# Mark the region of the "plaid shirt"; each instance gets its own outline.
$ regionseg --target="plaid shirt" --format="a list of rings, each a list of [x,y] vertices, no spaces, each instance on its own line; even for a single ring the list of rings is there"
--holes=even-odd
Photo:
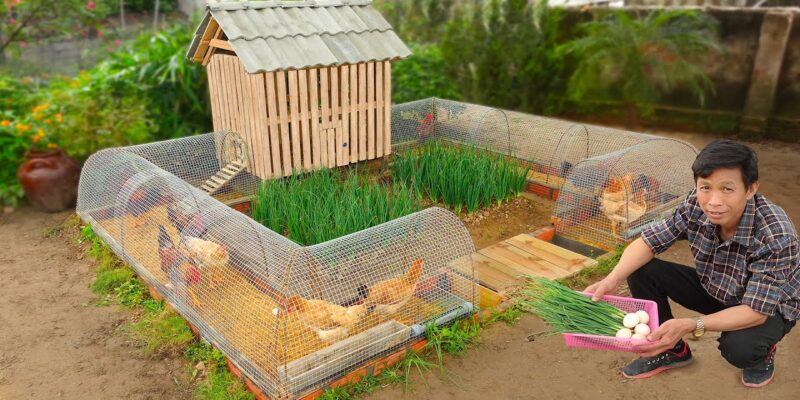
[[[783,209],[758,194],[747,202],[736,233],[730,240],[722,241],[720,227],[710,222],[698,204],[695,190],[693,190],[671,216],[662,221],[651,224],[642,233],[642,238],[655,254],[663,252],[678,240],[688,239],[696,264],[696,270],[702,285],[709,294],[727,306],[748,305],[755,311],[768,316],[773,316],[779,313],[787,320],[800,320],[800,248],[795,228]]]

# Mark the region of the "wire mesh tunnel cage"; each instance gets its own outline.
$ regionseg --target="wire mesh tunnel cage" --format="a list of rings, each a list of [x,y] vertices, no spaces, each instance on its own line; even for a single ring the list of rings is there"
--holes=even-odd
[[[577,163],[564,180],[556,205],[553,218],[557,233],[565,238],[579,241],[604,250],[611,250],[636,238],[647,225],[670,215],[695,185],[690,167],[697,154],[697,150],[686,142],[658,137],[614,152],[586,159]]]
[[[394,106],[392,114],[392,142],[396,145],[410,146],[436,139],[485,149],[518,159],[521,164],[531,168],[528,176],[529,190],[547,197],[555,198],[564,179],[579,161],[621,150],[647,141],[659,139],[655,136],[612,128],[572,122],[466,103],[435,98],[431,98]]]
[[[214,344],[269,397],[297,397],[322,386],[372,360],[402,348],[421,338],[428,323],[442,324],[473,313],[476,296],[471,254],[475,251],[469,234],[459,219],[448,210],[433,207],[345,236],[305,248],[270,230],[211,196],[203,185],[236,160],[244,167],[214,191],[216,198],[250,192],[259,182],[247,172],[247,153],[236,149],[236,138],[222,132],[126,148],[107,149],[94,154],[84,166],[79,188],[78,215],[125,261],[199,331],[203,338]]]

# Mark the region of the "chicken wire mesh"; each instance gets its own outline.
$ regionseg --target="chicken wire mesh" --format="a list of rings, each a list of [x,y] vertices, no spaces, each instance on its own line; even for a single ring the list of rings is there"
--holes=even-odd
[[[576,164],[564,181],[555,207],[554,220],[557,233],[561,236],[588,244],[601,249],[611,250],[636,238],[649,223],[669,216],[694,186],[691,166],[698,152],[691,144],[677,140],[661,138],[651,140],[614,152],[586,159]]]
[[[470,235],[455,214],[441,208],[429,208],[356,233],[313,246],[303,247],[223,204],[199,187],[228,163],[234,151],[227,148],[226,134],[210,134],[145,145],[103,150],[88,159],[81,175],[77,212],[110,247],[202,333],[202,337],[215,345],[267,395],[294,397],[321,386],[369,360],[401,348],[424,333],[426,323],[442,323],[471,313],[476,298],[471,255],[474,251]],[[256,182],[244,171],[235,177],[241,181],[225,190],[247,192]]]
[[[392,145],[408,145],[422,143],[435,139],[473,146],[517,158],[524,164],[530,166],[529,180],[557,188],[563,184],[563,180],[577,163],[585,159],[613,152],[659,138],[655,136],[611,128],[572,122],[466,103],[435,98],[431,98],[394,106],[392,114]]]

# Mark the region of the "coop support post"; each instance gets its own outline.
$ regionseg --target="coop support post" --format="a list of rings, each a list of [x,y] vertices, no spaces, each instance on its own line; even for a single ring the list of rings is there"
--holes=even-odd
[[[764,135],[773,108],[782,65],[792,27],[794,12],[781,10],[777,10],[766,13],[762,23],[758,49],[755,59],[743,115],[740,126],[740,132],[745,136],[758,139]]]

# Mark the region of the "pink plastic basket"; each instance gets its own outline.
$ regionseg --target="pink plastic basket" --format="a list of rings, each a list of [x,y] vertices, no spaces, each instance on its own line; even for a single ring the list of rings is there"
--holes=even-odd
[[[634,352],[634,346],[640,345],[648,343],[648,340],[636,339],[628,339],[604,336],[569,333],[563,334],[566,346],[571,347],[630,352]],[[601,299],[617,307],[624,312],[634,312],[639,310],[643,310],[648,313],[650,317],[648,325],[653,332],[659,326],[657,305],[654,301],[623,297],[605,295]],[[583,292],[588,296],[592,294]]]

